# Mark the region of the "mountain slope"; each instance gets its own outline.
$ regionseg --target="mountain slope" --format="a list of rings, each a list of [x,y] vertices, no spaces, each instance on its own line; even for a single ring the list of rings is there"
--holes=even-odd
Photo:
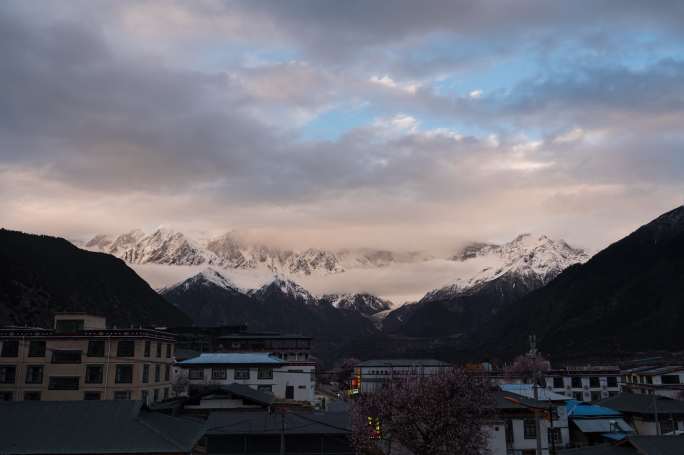
[[[492,352],[510,353],[522,351],[527,334],[535,333],[543,350],[558,356],[586,353],[616,353],[661,349],[672,350],[684,348],[684,240],[684,205],[663,215],[597,254],[585,264],[577,265],[569,268],[546,286],[532,293],[518,302],[514,310],[508,309],[487,329],[488,333],[498,335],[487,337],[485,346]]]
[[[581,250],[573,248],[563,241],[556,241],[544,236],[534,236],[525,233],[505,245],[475,244],[465,248],[462,254],[453,259],[463,261],[482,260],[486,265],[481,271],[466,279],[457,279],[454,284],[429,292],[417,303],[401,307],[388,315],[383,322],[383,329],[390,333],[398,333],[415,337],[461,336],[477,330],[494,318],[506,307],[534,290],[543,286],[570,265],[586,261],[589,257]]]
[[[354,311],[364,315],[369,316],[391,309],[392,305],[390,301],[382,299],[371,294],[365,293],[357,293],[355,294],[328,294],[321,297],[322,301],[327,302],[335,308]]]
[[[50,326],[53,313],[63,311],[86,311],[107,317],[109,323],[120,327],[146,325],[165,325],[186,324],[190,321],[187,316],[166,301],[121,260],[110,255],[82,250],[63,239],[0,229],[0,323],[11,324]]]

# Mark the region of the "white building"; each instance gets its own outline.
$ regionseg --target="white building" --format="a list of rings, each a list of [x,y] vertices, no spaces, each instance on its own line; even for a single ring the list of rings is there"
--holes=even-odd
[[[236,383],[248,386],[258,391],[271,393],[278,398],[298,401],[315,402],[315,362],[286,362],[267,353],[204,353],[199,356],[178,363],[181,377],[187,378],[190,389],[216,385],[228,385]]]
[[[542,446],[546,455],[552,440],[556,448],[567,447],[570,443],[570,435],[566,402],[568,397],[540,387],[537,388],[537,399],[534,398],[535,393],[533,384],[505,384],[500,386],[501,390],[510,395],[521,397],[519,403],[533,409],[529,403],[537,403],[533,405],[538,407],[538,403],[542,403],[542,410],[536,409],[545,415],[541,420]],[[515,445],[511,454],[526,453],[525,450],[536,449],[536,433],[532,426],[535,421],[528,418],[513,420],[507,423],[507,440]],[[552,410],[550,416],[548,410]],[[553,424],[553,430],[550,429]]]
[[[351,393],[371,393],[381,388],[388,381],[397,378],[412,376],[423,376],[435,374],[444,371],[450,367],[448,363],[432,359],[381,359],[379,360],[369,360],[361,362],[355,366],[351,387]]]
[[[589,402],[597,401],[618,395],[621,391],[620,370],[617,366],[587,366],[583,367],[569,367],[551,370],[545,373],[547,389],[554,392],[574,399],[578,401]]]
[[[643,367],[635,368],[623,371],[623,386],[625,390],[633,393],[644,394],[653,394],[670,398],[679,399],[684,399],[684,366],[665,366],[663,367]]]

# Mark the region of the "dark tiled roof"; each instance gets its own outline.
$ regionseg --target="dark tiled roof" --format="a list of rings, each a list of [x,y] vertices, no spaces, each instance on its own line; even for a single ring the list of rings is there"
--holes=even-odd
[[[254,412],[244,413],[230,412],[212,412],[207,422],[207,435],[232,434],[281,434],[282,417],[281,413]],[[350,413],[342,412],[293,412],[289,411],[284,414],[285,422],[285,434],[349,434],[351,429]]]
[[[653,395],[623,393],[613,397],[596,402],[597,405],[609,408],[625,413],[648,414],[653,414],[656,408],[658,413],[669,414],[684,414],[684,401],[671,399],[670,398]]]
[[[538,408],[548,409],[550,403],[537,400],[513,393],[504,391],[497,391],[494,393],[495,399],[495,406],[497,410],[516,409]]]
[[[445,362],[433,359],[377,359],[375,360],[367,360],[359,363],[355,366],[362,367],[398,367],[405,366],[409,367],[424,366],[448,366],[449,364]]]
[[[629,438],[629,442],[634,446],[642,453],[646,455],[680,455],[684,454],[684,436],[635,436]]]
[[[638,455],[637,449],[627,446],[603,445],[593,446],[575,449],[560,450],[558,455]]]
[[[139,401],[24,401],[0,403],[0,454],[98,454],[135,453],[188,453],[204,433],[204,423],[169,416],[148,411]]]

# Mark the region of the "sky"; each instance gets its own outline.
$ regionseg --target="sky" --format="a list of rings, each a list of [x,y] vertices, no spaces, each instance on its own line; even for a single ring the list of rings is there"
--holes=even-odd
[[[7,0],[0,3],[0,225],[12,229],[84,239],[96,233],[113,233],[162,225],[195,232],[216,233],[237,230],[295,246],[433,248],[471,240],[506,242],[522,232],[543,232],[594,252],[684,201],[684,3],[680,1],[583,0],[379,1],[121,1],[77,0],[54,2]]]

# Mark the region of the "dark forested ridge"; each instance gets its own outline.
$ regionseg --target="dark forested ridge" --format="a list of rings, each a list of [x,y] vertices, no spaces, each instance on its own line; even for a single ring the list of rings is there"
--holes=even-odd
[[[684,349],[684,205],[663,215],[597,254],[587,263],[570,267],[547,285],[531,293],[506,310],[490,325],[483,330],[483,352],[510,354],[523,351],[527,334],[535,333],[543,350],[558,357],[586,354],[617,355],[636,351]]]
[[[0,229],[0,324],[49,326],[53,313],[64,311],[83,311],[105,316],[111,324],[121,327],[145,325],[166,325],[189,324],[191,319],[158,294],[123,261],[110,255],[82,250],[64,239]]]

